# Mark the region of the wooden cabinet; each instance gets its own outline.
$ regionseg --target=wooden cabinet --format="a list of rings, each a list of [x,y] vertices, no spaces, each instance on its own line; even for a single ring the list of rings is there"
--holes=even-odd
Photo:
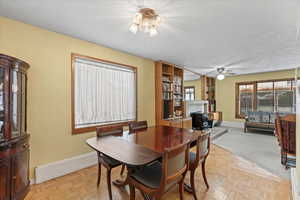
[[[27,193],[30,185],[29,178],[29,136],[27,133],[27,123],[26,110],[27,100],[26,96],[27,90],[27,76],[26,72],[30,65],[16,58],[1,54],[0,55],[0,176],[0,200],[22,200]]]
[[[0,200],[9,200],[10,198],[10,179],[11,181],[10,174],[10,161],[11,160],[3,158],[5,159],[0,159],[0,194]]]
[[[23,197],[25,193],[25,191],[23,191],[28,189],[29,181],[29,162],[28,164],[29,158],[29,149],[26,147],[22,147],[24,148],[24,150],[15,155],[12,159],[12,182],[11,189],[12,199],[20,199],[22,195]]]
[[[190,118],[187,118],[183,119],[182,125],[183,123],[183,128],[190,129],[192,129],[192,119]]]
[[[183,126],[182,121],[181,119],[178,120],[171,120],[169,126],[175,127],[178,128],[182,128],[182,124]]]

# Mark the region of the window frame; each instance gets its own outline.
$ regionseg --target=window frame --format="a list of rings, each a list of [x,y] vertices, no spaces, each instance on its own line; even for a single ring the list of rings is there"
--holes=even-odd
[[[240,82],[236,82],[235,85],[235,118],[238,119],[244,119],[245,117],[244,115],[240,114],[239,109],[240,111],[239,104],[239,97],[240,93],[239,88],[240,85],[253,85],[253,103],[252,101],[253,106],[253,110],[257,110],[257,84],[260,83],[269,82],[273,82],[273,94],[275,90],[274,85],[275,82],[286,81],[295,81],[295,78],[285,78],[283,79],[279,79],[261,80],[256,81]],[[273,106],[274,108],[274,103],[276,102],[273,102]],[[294,86],[292,85],[291,87],[293,88]]]
[[[185,86],[184,89],[184,100],[187,101],[186,98],[186,89],[193,89],[194,100],[196,99],[195,92],[195,86]],[[189,100],[192,101],[193,101],[193,100]]]
[[[95,131],[97,127],[105,126],[110,125],[118,125],[127,126],[129,122],[136,121],[138,118],[138,72],[137,67],[125,64],[115,62],[93,57],[83,55],[75,53],[71,53],[71,118],[72,134],[79,134],[84,133],[91,132]],[[98,62],[102,62],[110,64],[118,65],[118,67],[120,67],[129,68],[133,70],[135,74],[135,80],[136,106],[136,115],[135,120],[130,120],[125,122],[117,123],[110,123],[97,125],[93,125],[88,127],[76,128],[75,125],[75,59],[77,58],[84,59],[93,61]]]

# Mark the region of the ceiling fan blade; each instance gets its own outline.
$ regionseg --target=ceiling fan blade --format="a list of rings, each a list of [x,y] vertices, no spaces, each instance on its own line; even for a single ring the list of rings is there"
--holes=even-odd
[[[209,71],[204,73],[204,75],[207,75],[217,73],[218,75],[218,72],[214,69],[213,69]]]
[[[232,62],[225,65],[223,66],[226,68],[238,68],[240,67],[236,67],[234,66],[250,60],[253,58],[249,57],[246,57],[248,58],[243,58]]]
[[[236,75],[238,73],[230,72],[225,72],[225,75],[230,75],[228,76]]]

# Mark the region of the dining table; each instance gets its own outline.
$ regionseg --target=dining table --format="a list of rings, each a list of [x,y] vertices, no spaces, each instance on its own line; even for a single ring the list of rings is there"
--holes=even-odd
[[[189,129],[166,126],[158,125],[146,128],[132,133],[128,131],[124,131],[123,134],[119,135],[100,137],[102,138],[96,137],[90,138],[86,140],[87,144],[96,151],[112,158],[118,161],[127,166],[135,167],[144,166],[161,159],[163,151],[167,148],[171,148],[190,141],[192,146],[196,144],[197,137],[204,133],[198,130]],[[127,184],[126,180],[119,180],[119,179],[113,182],[115,186],[123,186]],[[186,191],[190,191],[188,187]]]

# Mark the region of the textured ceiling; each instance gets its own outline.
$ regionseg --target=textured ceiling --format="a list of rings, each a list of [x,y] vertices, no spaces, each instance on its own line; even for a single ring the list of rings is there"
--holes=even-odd
[[[149,0],[145,1],[123,0],[6,0],[0,0],[0,15],[30,24],[116,49],[155,60],[165,60],[187,68],[200,73],[207,73],[219,67],[226,67],[239,74],[263,72],[295,68],[300,65],[300,0]],[[140,33],[134,35],[128,31],[132,18],[140,7],[153,7],[162,18],[162,23],[159,29],[159,34],[155,37],[150,37],[146,34]]]

